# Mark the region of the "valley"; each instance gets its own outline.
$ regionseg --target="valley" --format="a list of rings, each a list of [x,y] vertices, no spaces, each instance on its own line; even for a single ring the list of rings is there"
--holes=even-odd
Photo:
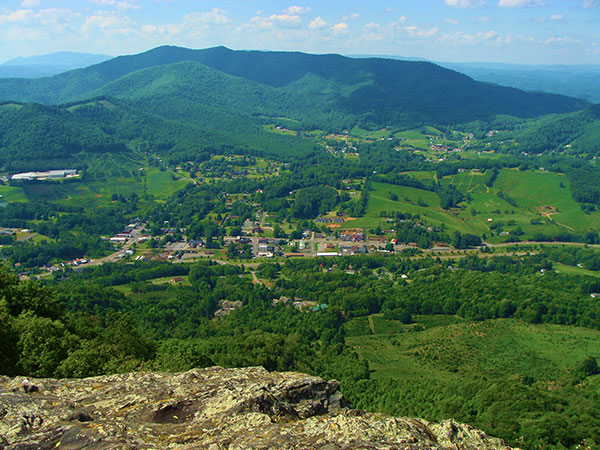
[[[6,375],[77,378],[132,371],[184,371],[197,367],[240,367],[260,365],[271,371],[298,371],[338,380],[351,407],[397,415],[414,415],[437,421],[453,417],[526,449],[574,449],[585,440],[588,449],[600,444],[598,397],[600,343],[600,116],[598,106],[576,98],[489,85],[429,63],[284,52],[233,51],[223,47],[198,50],[160,46],[145,53],[119,57],[88,67],[40,79],[0,79],[0,298],[0,366]]]

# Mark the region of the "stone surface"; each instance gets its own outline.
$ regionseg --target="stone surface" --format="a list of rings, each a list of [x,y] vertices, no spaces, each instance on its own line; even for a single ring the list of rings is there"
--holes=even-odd
[[[437,424],[418,419],[396,418],[346,408],[337,382],[297,373],[271,373],[261,368],[228,369],[214,367],[179,373],[140,373],[113,375],[77,380],[34,379],[0,377],[0,449],[30,450],[37,449],[164,449],[201,450],[298,449],[340,450],[345,449],[508,449],[505,443],[471,427],[450,420]]]

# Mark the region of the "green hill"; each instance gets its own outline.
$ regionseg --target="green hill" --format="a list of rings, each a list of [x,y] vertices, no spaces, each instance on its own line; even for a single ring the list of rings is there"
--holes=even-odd
[[[571,149],[568,151],[587,154],[598,154],[600,150],[600,103],[574,113],[556,116],[550,116],[538,119],[529,126],[515,132],[514,136],[521,149],[533,153],[539,153],[550,150],[557,150]]]
[[[387,320],[380,315],[354,319],[346,325],[349,336],[347,341],[360,355],[368,360],[372,373],[368,394],[362,394],[357,406],[399,415],[418,415],[431,420],[451,416],[464,420],[524,448],[573,448],[578,443],[574,435],[598,442],[598,430],[596,393],[600,379],[597,375],[575,381],[577,368],[589,355],[597,355],[600,350],[600,336],[597,330],[548,324],[534,325],[513,320],[501,319],[479,322],[468,322],[452,316],[417,316],[415,325],[403,325],[399,321]]]
[[[197,109],[191,112],[184,99],[169,99],[156,95],[152,99],[155,110],[163,100],[172,119],[179,119],[181,114],[196,120],[183,121],[166,119],[152,113],[151,105],[142,102],[136,107],[125,101],[103,98],[60,106],[7,103],[0,106],[0,166],[11,172],[52,169],[67,166],[81,168],[83,158],[75,155],[86,154],[129,152],[135,150],[167,156],[174,162],[209,159],[209,154],[235,152],[276,154],[280,156],[288,153],[299,155],[311,151],[310,144],[297,139],[265,132],[252,121],[195,103],[191,106]]]
[[[221,97],[236,90],[228,84],[239,85],[240,81],[222,77],[214,90],[207,91],[206,78],[188,79],[189,72],[174,64],[189,61],[200,63],[224,74],[245,79],[247,89],[263,94],[264,110],[282,110],[300,95],[305,99],[290,110],[300,116],[308,114],[303,105],[310,105],[312,111],[319,113],[329,112],[352,117],[365,124],[410,126],[424,123],[453,124],[505,114],[520,117],[533,117],[551,113],[563,113],[582,109],[587,105],[586,101],[553,94],[528,93],[515,89],[477,82],[466,76],[430,63],[381,59],[355,59],[334,55],[313,55],[291,52],[232,51],[223,47],[195,50],[176,47],[160,47],[141,54],[118,57],[100,64],[47,78],[28,80],[20,79],[0,80],[0,100],[57,104],[87,98],[100,91],[112,90],[107,85],[139,70],[163,66],[159,81],[147,73],[126,80],[130,87],[117,89],[123,94],[136,96],[142,91],[150,92],[160,86],[143,84],[149,79],[162,85],[182,85],[202,103],[215,100],[231,104],[233,110],[243,112],[253,105],[246,96],[225,98]],[[211,82],[217,75],[213,72]]]

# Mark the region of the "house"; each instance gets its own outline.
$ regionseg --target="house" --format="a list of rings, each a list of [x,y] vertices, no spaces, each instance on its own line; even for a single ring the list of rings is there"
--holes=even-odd
[[[219,303],[220,309],[215,312],[215,317],[223,317],[229,314],[237,309],[241,308],[243,304],[239,301],[221,300]]]
[[[203,240],[199,239],[200,240],[189,240],[188,243],[189,247],[194,248],[202,247],[204,244]]]
[[[272,304],[273,306],[277,306],[278,304],[282,304],[287,307],[292,301],[292,299],[288,297],[284,296],[282,296],[278,299],[274,299],[272,300]]]
[[[309,301],[300,299],[295,299],[297,300],[294,300],[293,304],[295,308],[301,310],[305,310],[314,308],[317,304],[317,303],[313,301]]]

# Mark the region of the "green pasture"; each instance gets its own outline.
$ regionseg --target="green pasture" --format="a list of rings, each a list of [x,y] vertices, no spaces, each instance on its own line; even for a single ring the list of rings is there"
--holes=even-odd
[[[116,154],[83,154],[77,155],[82,165],[86,164],[87,168],[81,178],[64,181],[25,184],[21,187],[9,186],[0,186],[0,195],[4,195],[1,200],[9,202],[34,200],[55,201],[85,206],[92,204],[105,204],[112,201],[112,194],[128,196],[134,193],[141,196],[146,193],[151,194],[157,199],[164,200],[189,183],[189,179],[180,177],[174,181],[172,171],[161,171],[156,167],[148,167],[144,159],[134,153]]]
[[[404,186],[400,186],[384,183],[373,183],[365,216],[357,219],[345,222],[343,228],[377,227],[384,219],[379,214],[384,211],[395,212],[396,211],[420,215],[429,225],[437,225],[446,224],[447,229],[451,232],[457,230],[463,232],[480,234],[486,232],[486,227],[476,221],[462,221],[450,212],[443,210],[440,206],[440,201],[437,194],[429,191]],[[390,200],[390,192],[397,195],[398,201]],[[422,206],[418,203],[426,204],[428,206]]]
[[[468,171],[445,177],[441,183],[451,184],[470,198],[469,202],[462,203],[465,208],[458,217],[471,221],[489,229],[492,223],[501,222],[508,226],[503,229],[508,230],[520,227],[525,234],[525,238],[536,233],[555,234],[562,232],[583,232],[600,228],[600,212],[587,214],[582,211],[578,203],[572,199],[568,178],[563,174],[538,171],[523,171],[503,169],[499,174],[492,188],[485,185],[491,172],[483,173]],[[516,202],[516,207],[498,196],[499,191]],[[532,225],[532,220],[541,223]]]
[[[573,275],[585,275],[600,278],[600,271],[595,271],[589,270],[575,266],[572,266],[556,262],[553,262],[553,269],[560,273],[563,273]]]
[[[458,381],[467,377],[511,378],[528,376],[539,382],[558,381],[569,379],[578,363],[591,355],[600,355],[600,331],[585,328],[545,324],[535,325],[511,319],[501,319],[470,323],[453,316],[439,316],[447,322],[434,323],[427,322],[428,317],[419,316],[414,319],[417,324],[405,325],[397,321],[387,320],[380,315],[375,315],[368,318],[353,319],[348,325],[351,331],[368,331],[364,335],[348,335],[347,341],[361,356],[367,359],[374,379],[401,378],[408,382],[412,378]],[[374,324],[374,335],[370,326],[358,326],[351,322],[360,320]],[[419,323],[424,330],[417,332]]]
[[[363,139],[373,139],[382,138],[382,137],[386,138],[392,135],[392,130],[385,128],[378,130],[368,130],[362,129],[356,126],[350,130],[350,136],[357,137]]]
[[[0,198],[0,203],[5,202],[27,202],[27,197],[22,187],[4,185],[0,185],[0,195],[2,195],[2,198]]]

